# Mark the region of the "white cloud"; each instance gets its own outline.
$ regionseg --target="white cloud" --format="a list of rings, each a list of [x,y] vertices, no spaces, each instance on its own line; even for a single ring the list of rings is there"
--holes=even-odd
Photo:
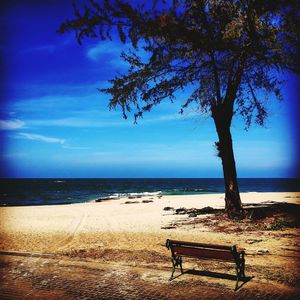
[[[0,120],[0,130],[13,130],[20,129],[20,128],[24,127],[25,123],[23,121],[16,119],[14,120]]]
[[[122,51],[128,51],[130,47],[129,44],[116,44],[109,42],[101,42],[89,48],[88,47],[86,54],[87,58],[93,61],[103,61],[106,63],[108,63],[114,67],[121,68],[128,68],[128,63],[122,59],[121,60],[120,54],[121,56]]]
[[[75,146],[75,147],[68,144],[66,144],[62,146],[63,149],[74,150],[88,150],[91,148],[87,147],[81,147]]]
[[[102,55],[105,54],[116,53],[113,51],[118,50],[113,48],[115,48],[114,45],[111,45],[107,43],[100,43],[95,46],[91,47],[88,49],[86,54],[88,58],[95,61],[96,60]],[[119,52],[120,54],[120,51]]]
[[[84,116],[76,118],[77,117],[71,118],[54,119],[34,120],[28,120],[28,124],[32,126],[45,127],[49,126],[54,127],[52,126],[59,127],[63,127],[86,128],[95,128],[114,127],[118,127],[133,126],[133,122],[125,122],[120,116],[120,120],[98,120],[95,118],[89,118],[88,113],[86,117],[84,114]]]
[[[108,41],[109,42],[106,42],[102,41],[90,47],[88,47],[86,54],[87,57],[92,60],[97,60],[103,55],[110,55],[114,57],[118,57],[119,58],[122,51],[125,51],[130,49],[130,44],[113,43]]]
[[[103,112],[92,110],[88,111],[82,111],[72,113],[76,116],[72,117],[51,119],[27,119],[25,123],[29,126],[38,127],[57,127],[90,128],[99,128],[122,127],[130,127],[134,126],[134,121],[133,117],[128,119],[129,120],[124,120],[120,112],[112,111],[108,112],[108,111]],[[197,117],[201,118],[196,114],[184,115],[180,115],[178,112],[173,114],[167,114],[155,116],[155,114],[145,114],[143,119],[138,119],[137,121],[139,125],[148,125],[160,123],[164,122],[181,121],[187,121],[195,119]]]
[[[108,96],[99,93],[96,88],[100,88],[107,87],[103,81],[91,86],[87,86],[88,94],[83,91],[84,87],[78,87],[72,90],[70,89],[71,94],[63,94],[63,86],[59,87],[60,91],[57,95],[51,87],[48,88],[47,85],[44,85],[44,90],[48,90],[46,95],[30,98],[18,99],[7,104],[7,113],[12,111],[16,114],[23,115],[44,115],[45,110],[51,110],[52,115],[64,115],[67,110],[68,113],[75,112],[84,112],[83,106],[88,107],[91,109],[98,110],[105,106],[107,109]],[[39,87],[31,86],[28,91],[36,92],[41,94]],[[69,90],[69,86],[65,86],[65,90]],[[102,101],[99,106],[100,99]]]
[[[34,140],[49,143],[55,143],[64,144],[66,140],[57,138],[43,136],[43,135],[34,134],[24,133],[20,133],[18,136],[25,139]]]

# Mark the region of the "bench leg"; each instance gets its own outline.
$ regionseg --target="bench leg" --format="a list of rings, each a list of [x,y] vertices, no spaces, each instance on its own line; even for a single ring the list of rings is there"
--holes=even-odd
[[[181,271],[181,273],[183,273],[182,264],[182,257],[179,257],[179,263]]]
[[[244,253],[241,253],[239,256],[235,257],[236,265],[236,285],[235,290],[239,289],[238,288],[238,283],[241,278],[245,278],[245,262]]]
[[[236,267],[236,283],[235,290],[239,289],[238,288],[238,284],[240,275],[240,271],[239,267]]]
[[[243,259],[240,264],[236,266],[236,274],[237,278],[235,290],[237,290],[238,286],[238,283],[240,279],[245,277],[245,273],[244,270],[245,266],[245,262]]]
[[[171,261],[172,259],[172,271],[171,276],[169,280],[170,282],[173,278],[173,276],[175,271],[176,263],[175,259],[172,258]]]
[[[243,255],[241,265],[241,273],[243,277],[247,277],[245,275],[245,260]]]
[[[172,272],[171,276],[169,280],[170,282],[173,278],[173,277],[176,267],[180,266],[181,273],[183,273],[182,264],[182,257],[180,256],[178,257],[173,257],[171,258],[172,264]]]

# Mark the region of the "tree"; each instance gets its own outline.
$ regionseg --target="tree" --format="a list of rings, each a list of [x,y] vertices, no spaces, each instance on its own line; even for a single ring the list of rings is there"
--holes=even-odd
[[[281,81],[278,74],[286,70],[299,73],[299,2],[295,0],[273,1],[247,0],[192,0],[154,1],[150,4],[132,4],[133,1],[117,0],[96,2],[92,0],[84,8],[82,14],[74,4],[75,19],[66,21],[60,27],[58,32],[74,31],[80,45],[84,38],[112,39],[116,32],[123,43],[129,41],[133,49],[128,53],[122,53],[121,57],[130,65],[127,74],[117,76],[110,81],[111,87],[100,90],[111,95],[109,106],[113,109],[121,106],[125,119],[128,113],[133,112],[135,121],[165,99],[174,99],[177,91],[189,87],[193,87],[193,92],[182,104],[182,111],[193,104],[203,111],[210,113],[215,125],[219,140],[215,144],[222,162],[225,187],[225,209],[229,217],[243,216],[243,211],[237,181],[237,175],[230,128],[233,116],[239,114],[245,118],[246,128],[250,126],[253,119],[258,124],[263,125],[267,115],[264,96],[274,94],[278,99],[282,98],[280,91]],[[149,59],[143,58],[138,52],[141,48],[149,54]]]

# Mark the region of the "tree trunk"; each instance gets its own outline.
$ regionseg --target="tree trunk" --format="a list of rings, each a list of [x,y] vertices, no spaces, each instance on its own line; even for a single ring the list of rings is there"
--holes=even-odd
[[[236,167],[235,162],[232,141],[230,129],[232,113],[226,111],[223,107],[222,107],[213,111],[213,117],[215,122],[216,128],[218,134],[219,142],[216,143],[217,149],[219,151],[218,155],[222,161],[225,189],[225,212],[228,214],[229,218],[242,218],[244,214],[240,197],[237,179]]]

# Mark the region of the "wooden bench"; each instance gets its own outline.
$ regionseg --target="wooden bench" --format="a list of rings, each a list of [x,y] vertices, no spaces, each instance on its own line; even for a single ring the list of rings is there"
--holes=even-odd
[[[166,246],[171,252],[171,258],[173,267],[171,276],[169,280],[172,280],[176,267],[180,267],[181,273],[183,273],[182,264],[182,257],[189,257],[201,259],[217,260],[235,263],[236,269],[236,284],[235,291],[238,287],[238,283],[241,278],[245,277],[244,268],[245,270],[245,259],[244,257],[245,253],[244,249],[233,246],[210,244],[198,243],[192,242],[188,242],[166,239]]]

